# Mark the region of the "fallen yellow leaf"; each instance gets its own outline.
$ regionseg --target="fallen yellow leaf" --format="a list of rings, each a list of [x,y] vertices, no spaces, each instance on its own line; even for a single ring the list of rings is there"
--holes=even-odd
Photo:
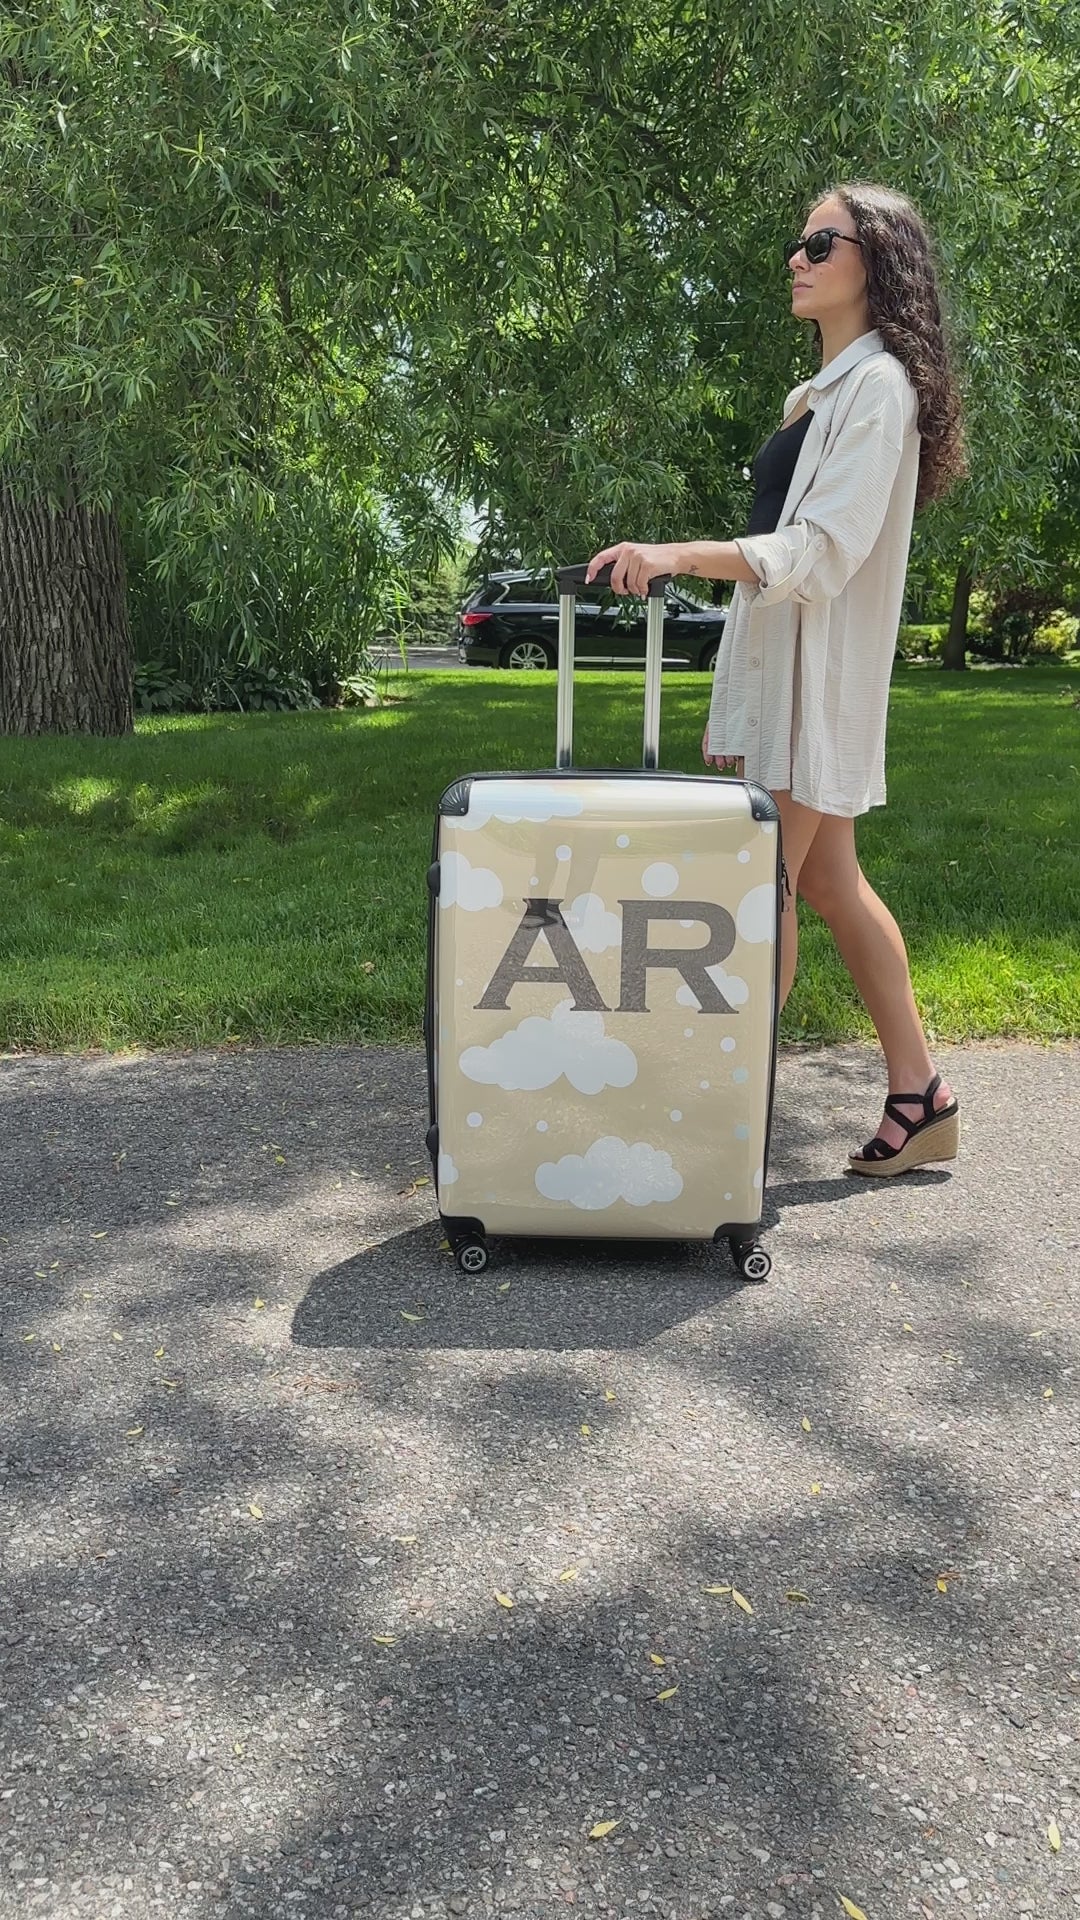
[[[804,1592],[800,1590],[793,1589],[787,1591],[785,1597],[788,1602],[810,1604],[809,1596]]]
[[[802,1430],[809,1434],[812,1430],[812,1424],[808,1416],[803,1416],[801,1423]]]
[[[265,1308],[265,1301],[261,1298],[256,1298],[254,1302],[254,1310],[261,1310]]]
[[[1051,1848],[1055,1853],[1059,1851],[1061,1846],[1061,1836],[1056,1821],[1052,1820],[1048,1823],[1047,1836]]]
[[[242,1756],[245,1750],[244,1744],[239,1742],[233,1742],[233,1753],[238,1756]]]
[[[736,1589],[732,1588],[732,1596],[734,1603],[738,1606],[748,1615],[753,1615],[753,1610],[752,1606],[745,1596]]]
[[[903,1332],[909,1333],[913,1331],[912,1323],[903,1323]]]
[[[608,1836],[622,1824],[622,1816],[618,1819],[599,1822],[591,1828],[588,1837],[592,1839],[601,1839]]]
[[[117,1331],[113,1331],[112,1336],[113,1341],[119,1343],[123,1343],[123,1335]]]
[[[840,1896],[842,1906],[849,1920],[869,1920],[863,1909],[859,1907],[845,1896]]]
[[[559,1577],[561,1582],[570,1582],[575,1581],[578,1577],[578,1569],[574,1568],[567,1568],[562,1571]]]
[[[810,1490],[811,1495],[819,1495],[821,1491],[821,1487],[820,1483],[815,1482],[811,1483]]]
[[[656,1697],[657,1702],[664,1702],[672,1698],[679,1690],[679,1685],[676,1684],[662,1691]]]
[[[29,1343],[34,1341],[36,1337],[34,1333],[30,1333],[23,1336],[24,1342]]]
[[[651,1663],[658,1667],[663,1667],[667,1664],[665,1657],[657,1653],[650,1653],[648,1657]]]
[[[499,1284],[497,1291],[500,1294],[504,1294],[510,1290],[511,1286],[511,1282],[507,1281]]]
[[[1054,1390],[1048,1386],[1043,1393],[1043,1398],[1047,1400],[1054,1398]]]
[[[582,1423],[580,1430],[583,1436],[589,1437],[591,1433],[591,1427],[586,1423]]]
[[[400,1536],[396,1535],[391,1537],[395,1543],[411,1546],[417,1543],[417,1536]]]
[[[606,1402],[613,1402],[616,1398],[616,1393],[610,1389],[606,1389],[604,1396]]]
[[[444,1239],[439,1244],[439,1251],[444,1252],[451,1252],[451,1247],[449,1241]]]
[[[52,1350],[57,1353],[63,1352],[62,1344],[53,1342],[52,1345]]]
[[[414,1314],[401,1310],[401,1316],[408,1324],[421,1324],[423,1316]]]
[[[260,1506],[254,1503],[249,1503],[249,1512],[254,1517],[261,1520],[264,1516],[263,1511]]]
[[[512,1609],[514,1604],[512,1598],[508,1595],[496,1590],[494,1595],[499,1605],[508,1610]]]
[[[144,1426],[137,1426],[130,1429],[126,1430],[126,1437],[136,1437],[144,1433]]]
[[[732,1593],[732,1588],[728,1585],[718,1585],[716,1586],[708,1586],[703,1589],[703,1592],[710,1595],[728,1595]]]
[[[939,1576],[936,1581],[936,1586],[938,1591],[944,1594],[948,1594],[948,1583],[946,1577]]]
[[[100,1232],[94,1233],[91,1237],[97,1240],[107,1237],[107,1232]]]
[[[391,1646],[396,1644],[396,1636],[386,1635],[374,1635],[372,1637],[375,1644],[382,1646]]]
[[[165,1356],[166,1348],[163,1346],[155,1350],[154,1358],[159,1359]]]

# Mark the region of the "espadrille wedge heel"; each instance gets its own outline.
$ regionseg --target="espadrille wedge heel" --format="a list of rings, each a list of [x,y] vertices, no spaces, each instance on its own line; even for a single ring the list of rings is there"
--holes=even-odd
[[[936,1074],[925,1094],[890,1094],[885,1101],[885,1114],[905,1131],[907,1137],[902,1147],[894,1148],[878,1135],[858,1152],[850,1155],[850,1171],[867,1176],[893,1177],[927,1164],[953,1159],[957,1156],[960,1136],[959,1103],[954,1099],[937,1112],[933,1102],[941,1083],[941,1075]],[[900,1109],[904,1105],[922,1105],[923,1119],[914,1122]]]

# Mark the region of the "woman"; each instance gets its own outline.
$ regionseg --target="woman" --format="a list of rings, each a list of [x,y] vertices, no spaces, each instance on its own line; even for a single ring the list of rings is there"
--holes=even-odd
[[[789,888],[781,924],[781,1001],[785,1001],[797,970],[797,895],[825,919],[871,1017],[887,1060],[889,1092],[875,1138],[849,1159],[852,1172],[889,1176],[957,1155],[959,1104],[935,1071],[915,1003],[903,939],[892,915],[868,883],[856,857],[854,819],[885,800],[884,751],[887,704],[915,508],[941,495],[964,471],[960,401],[945,342],[929,234],[913,204],[891,190],[857,183],[838,187],[814,207],[801,238],[787,249],[793,315],[814,324],[822,361],[819,373],[788,396],[782,425],[754,462],[755,496],[747,537],[732,541],[658,545],[619,543],[592,558],[588,578],[610,561],[615,592],[641,594],[660,573],[736,581],[717,666],[702,755],[709,762],[767,786],[779,807]]]

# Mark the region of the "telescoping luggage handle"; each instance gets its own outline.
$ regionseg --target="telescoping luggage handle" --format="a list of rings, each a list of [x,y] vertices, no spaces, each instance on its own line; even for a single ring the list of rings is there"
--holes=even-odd
[[[576,597],[586,584],[587,563],[557,569],[559,616],[556,767],[568,768],[572,765],[573,725],[574,632]],[[650,771],[658,768],[659,732],[665,591],[673,576],[660,574],[649,582],[648,594],[642,767]],[[611,564],[600,570],[590,585],[600,588],[610,585]]]

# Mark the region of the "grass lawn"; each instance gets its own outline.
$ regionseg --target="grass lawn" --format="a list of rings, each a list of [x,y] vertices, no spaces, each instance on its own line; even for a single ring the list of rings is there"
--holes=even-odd
[[[479,672],[414,672],[390,682],[396,703],[377,711],[146,719],[129,740],[3,740],[0,758],[0,1047],[40,1049],[419,1039],[424,963],[427,867],[435,799],[461,771],[549,765],[554,737],[554,679]],[[1080,712],[1061,696],[1080,676],[1052,668],[953,676],[915,669],[896,673],[890,737],[890,804],[859,823],[862,864],[903,925],[926,1024],[938,1039],[1020,1034],[1045,1039],[1080,1034]],[[800,974],[783,1019],[786,1037],[836,1040],[870,1033],[826,929],[805,909]],[[634,765],[640,756],[640,675],[583,675],[577,698],[577,753],[583,765]],[[665,677],[661,760],[672,769],[697,769],[708,682],[697,674]]]

